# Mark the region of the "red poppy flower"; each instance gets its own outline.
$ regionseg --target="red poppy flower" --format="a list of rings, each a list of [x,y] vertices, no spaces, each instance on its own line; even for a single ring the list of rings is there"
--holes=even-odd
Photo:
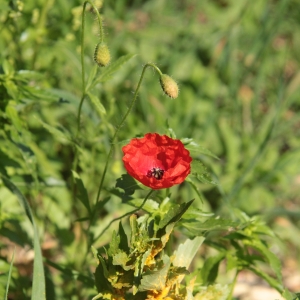
[[[165,135],[160,135],[156,133],[148,133],[142,138],[135,138],[130,141],[130,143],[122,148],[124,154],[123,161],[125,168],[130,175],[145,185],[153,189],[158,189],[167,188],[183,182],[190,172],[190,164],[192,159],[180,140],[173,139]]]

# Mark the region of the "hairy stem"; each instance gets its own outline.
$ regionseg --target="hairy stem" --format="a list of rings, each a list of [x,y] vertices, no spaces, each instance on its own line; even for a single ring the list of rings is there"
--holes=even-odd
[[[90,1],[88,0],[84,2],[83,7],[82,15],[81,32],[81,65],[82,71],[81,69],[82,77],[82,95],[78,110],[77,123],[77,132],[76,137],[77,137],[80,131],[80,121],[81,111],[84,100],[86,96],[86,87],[85,74],[84,53],[84,42],[85,22],[85,15],[86,5],[89,3],[93,8],[96,13],[99,27],[100,42],[103,42],[103,36],[104,38],[102,20],[99,12],[96,6]]]
[[[162,74],[160,70],[155,64],[151,63],[147,63],[143,68],[137,87],[135,91],[131,102],[129,106],[127,111],[123,117],[119,125],[117,126],[111,142],[111,146],[107,157],[105,165],[100,182],[96,200],[96,206],[98,202],[99,201],[101,192],[102,190],[104,179],[105,178],[109,162],[110,157],[112,154],[116,138],[121,128],[124,124],[134,105],[136,101],[138,93],[139,90],[144,76],[145,70],[146,72],[147,67],[152,67],[159,73],[160,77]]]

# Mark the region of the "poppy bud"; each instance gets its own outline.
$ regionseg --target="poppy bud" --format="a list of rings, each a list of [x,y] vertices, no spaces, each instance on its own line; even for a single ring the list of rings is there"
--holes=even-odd
[[[99,43],[98,43],[95,49],[94,55],[94,59],[97,64],[102,67],[104,67],[108,65],[111,59],[109,50],[106,44],[102,42],[101,42]]]
[[[160,83],[163,90],[165,94],[171,98],[176,98],[178,97],[179,89],[177,83],[169,76],[165,74],[162,74],[160,77]]]

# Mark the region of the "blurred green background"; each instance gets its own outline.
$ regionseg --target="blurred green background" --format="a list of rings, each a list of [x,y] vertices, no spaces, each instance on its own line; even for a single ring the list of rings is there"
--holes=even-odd
[[[157,74],[147,70],[134,110],[120,131],[119,142],[149,132],[166,133],[166,119],[178,138],[190,137],[202,146],[212,151],[219,159],[198,155],[220,186],[199,185],[204,200],[204,204],[190,187],[173,187],[172,192],[178,202],[196,198],[195,203],[204,210],[225,216],[232,213],[232,208],[236,207],[250,215],[261,215],[280,237],[273,249],[282,260],[288,254],[299,266],[300,202],[300,70],[300,5],[298,0],[261,0],[257,1],[211,0],[166,1],[162,0],[94,1],[104,19],[105,39],[110,49],[113,62],[123,55],[136,54],[105,82],[99,84],[92,90],[107,111],[99,116],[87,98],[84,103],[81,119],[81,134],[74,143],[77,126],[77,113],[81,92],[80,37],[82,2],[48,0],[8,1],[0,0],[0,57],[1,61],[0,98],[0,170],[10,178],[28,198],[43,239],[42,247],[44,255],[54,265],[46,267],[48,299],[88,299],[95,294],[92,277],[95,262],[90,253],[86,256],[87,241],[83,236],[82,224],[74,221],[85,216],[83,204],[72,197],[72,170],[74,166],[75,144],[80,145],[78,170],[91,199],[95,199],[111,138],[132,97],[144,64],[148,62],[156,63],[163,73],[171,75],[180,85],[180,96],[174,100],[162,95]],[[5,285],[13,244],[19,245],[11,286],[11,299],[29,299],[31,284],[30,279],[32,255],[30,251],[32,231],[18,203],[4,186],[0,184],[0,286]],[[85,45],[86,77],[94,69],[93,52],[98,40],[98,29],[95,15],[89,6],[86,14]],[[130,209],[114,195],[99,217],[99,222],[92,230],[96,236],[110,221]],[[124,171],[122,164],[121,144],[117,144],[105,183],[104,198]],[[106,244],[111,236],[111,230],[98,241],[97,247]],[[55,133],[44,124],[48,124],[59,131]]]

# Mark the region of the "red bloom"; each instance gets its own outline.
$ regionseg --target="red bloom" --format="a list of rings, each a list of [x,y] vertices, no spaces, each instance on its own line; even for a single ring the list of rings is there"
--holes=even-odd
[[[124,154],[123,159],[124,166],[130,175],[145,185],[153,189],[158,189],[167,188],[183,182],[190,172],[190,164],[192,159],[180,140],[173,139],[165,135],[160,135],[156,133],[148,133],[142,138],[135,138],[130,141],[130,143],[122,148]]]

